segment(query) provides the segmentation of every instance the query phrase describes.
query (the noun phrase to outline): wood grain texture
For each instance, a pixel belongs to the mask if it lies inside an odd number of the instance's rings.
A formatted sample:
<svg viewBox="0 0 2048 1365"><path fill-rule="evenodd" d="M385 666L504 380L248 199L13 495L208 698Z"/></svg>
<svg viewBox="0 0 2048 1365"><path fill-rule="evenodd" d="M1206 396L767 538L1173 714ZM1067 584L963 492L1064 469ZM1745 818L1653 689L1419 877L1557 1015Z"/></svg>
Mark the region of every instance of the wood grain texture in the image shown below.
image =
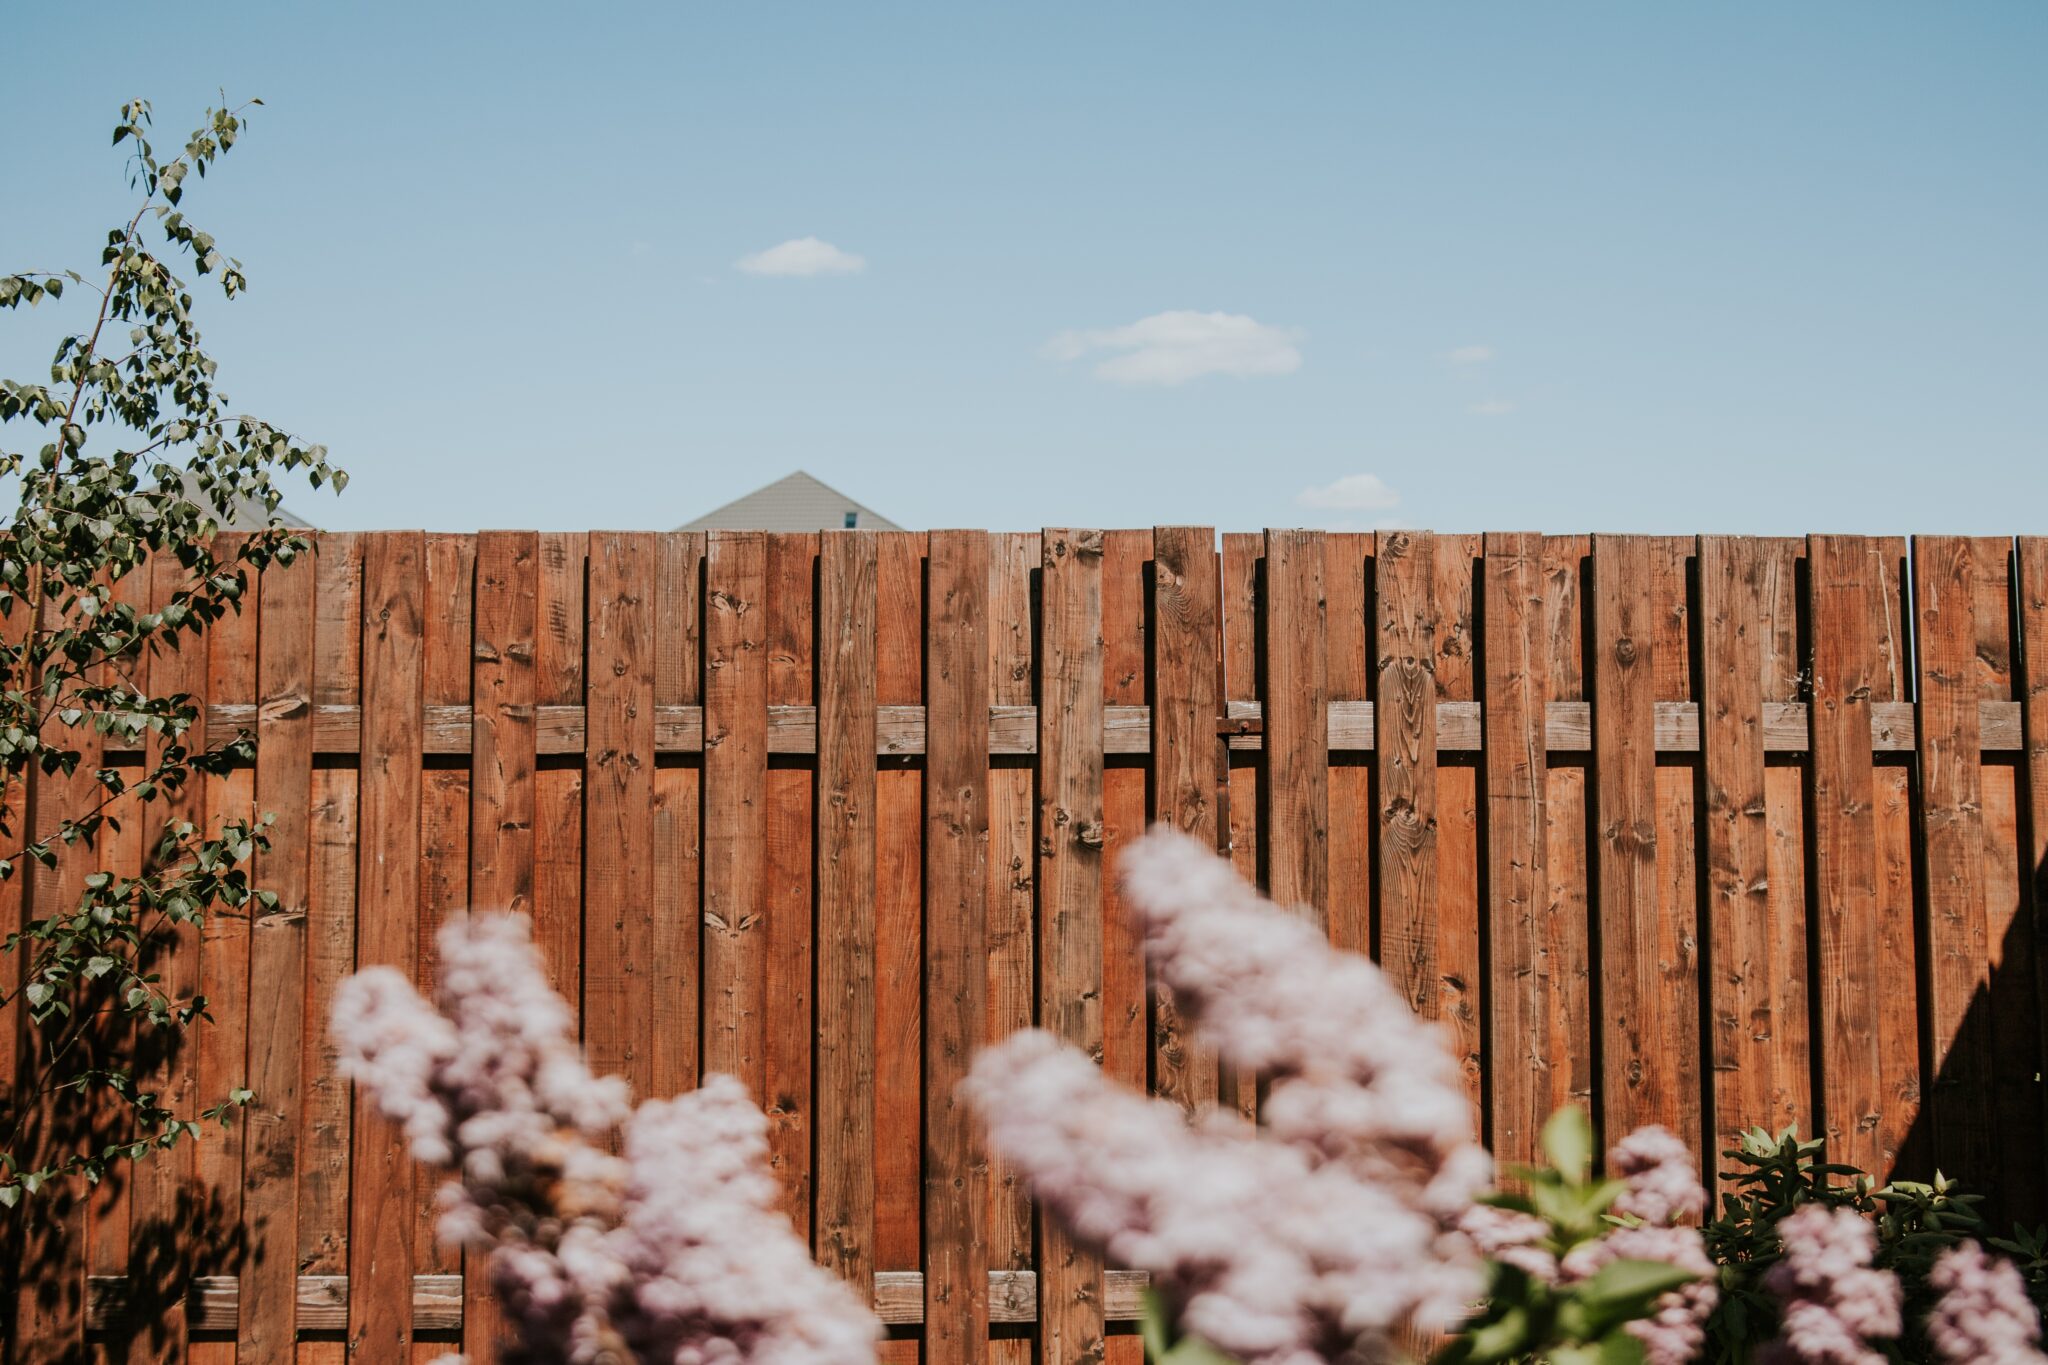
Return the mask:
<svg viewBox="0 0 2048 1365"><path fill-rule="evenodd" d="M1429 533L1381 532L1376 554L1377 668L1375 758L1379 791L1380 959L1396 988L1418 1016L1440 1017L1437 887L1438 823L1436 742L1437 664L1436 552Z"/></svg>
<svg viewBox="0 0 2048 1365"><path fill-rule="evenodd" d="M1787 1086L1776 1028L1786 1009L1778 994L1784 975L1770 913L1770 838L1762 718L1766 624L1764 592L1768 560L1763 543L1752 539L1709 536L1701 539L1699 572L1702 606L1705 843L1711 931L1710 1036L1716 1151L1732 1146L1738 1134L1781 1109L1780 1095Z"/></svg>
<svg viewBox="0 0 2048 1365"><path fill-rule="evenodd" d="M766 1093L764 1006L767 953L760 912L765 873L767 763L765 627L766 561L764 538L756 532L712 532L707 543L705 623L704 902L702 1026L704 1070L737 1076L757 1098Z"/></svg>
<svg viewBox="0 0 2048 1365"><path fill-rule="evenodd" d="M1470 1099L1475 1133L1485 1124L1484 915L1482 884L1480 761L1470 754L1437 763L1434 778L1435 828L1436 1016L1444 1023ZM1482 551L1482 538L1466 535L1434 536L1434 675L1437 704L1479 708L1476 669L1475 568ZM1438 725L1439 751L1445 728Z"/></svg>
<svg viewBox="0 0 2048 1365"><path fill-rule="evenodd" d="M992 1043L1033 1024L1037 1005L1035 899L1035 772L1028 763L990 760L990 859L985 946L988 958L986 1039ZM1000 533L991 537L988 601L989 675L992 703L1030 704L1037 674L1033 579L1040 561L1040 537L1035 533ZM1027 1191L1018 1172L997 1152L990 1154L988 1252L992 1272L1028 1272L1035 1263L1034 1217ZM1030 1335L994 1338L987 1345L992 1365L1032 1365L1035 1343ZM1029 1314L1035 1324L1037 1302L1035 1280L1028 1296ZM992 1298L992 1317L1002 1305Z"/></svg>
<svg viewBox="0 0 2048 1365"><path fill-rule="evenodd" d="M472 654L473 710L469 868L470 903L477 908L533 915L535 905L537 651L539 633L540 537L530 531L484 532L477 537ZM489 1285L487 1256L470 1255L464 1265L464 1348L470 1360L489 1365L504 1331L503 1315Z"/></svg>
<svg viewBox="0 0 2048 1365"><path fill-rule="evenodd" d="M1881 662L1875 639L1878 564L1870 541L1857 537L1815 536L1809 546L1814 651L1812 783L1816 853L1815 905L1822 1078L1820 1113L1830 1159L1873 1170L1881 1168L1880 1125L1887 1106L1878 1051L1879 970L1876 820L1867 713L1873 688L1881 684Z"/></svg>
<svg viewBox="0 0 2048 1365"><path fill-rule="evenodd" d="M1264 538L1258 534L1224 533L1219 561L1222 581L1224 658L1222 690L1227 710L1253 707L1264 691L1259 643L1264 584ZM1260 882L1262 765L1228 752L1222 816L1226 845L1234 870L1248 883ZM1257 1077L1225 1065L1219 1075L1220 1103L1251 1119L1257 1113Z"/></svg>
<svg viewBox="0 0 2048 1365"><path fill-rule="evenodd" d="M816 1246L819 1257L864 1292L871 1292L875 1266L876 956L876 768L873 750L876 699L877 548L871 532L826 536L820 551L818 660L821 697L818 820L817 1104L818 1126Z"/></svg>
<svg viewBox="0 0 2048 1365"><path fill-rule="evenodd" d="M988 708L990 552L985 532L931 532L929 550L925 693L935 742L927 754L924 912L924 1360L927 1365L975 1365L985 1354L989 1323L988 1170L971 1114L956 1092L986 1034L989 833Z"/></svg>
<svg viewBox="0 0 2048 1365"><path fill-rule="evenodd" d="M1320 531L1272 531L1266 535L1263 653L1264 679L1264 770L1261 780L1267 894L1279 905L1299 912L1326 930L1329 895L1328 702L1324 585L1325 539Z"/></svg>
<svg viewBox="0 0 2048 1365"><path fill-rule="evenodd" d="M1919 751L1925 840L1929 1008L1933 1085L1927 1099L1934 1115L1935 1160L1943 1170L1988 1170L1995 1150L1990 1105L1992 1026L1988 997L1989 948L1985 914L1983 788L1978 734L1981 660L1975 549L1967 537L1918 537L1913 547L1920 712Z"/></svg>
<svg viewBox="0 0 2048 1365"><path fill-rule="evenodd" d="M585 881L583 983L586 1053L597 1072L624 1076L637 1095L648 1095L652 1081L653 945L655 584L657 549L654 536L642 533L592 532L589 539L586 632L586 688L589 740L584 779Z"/></svg>
<svg viewBox="0 0 2048 1365"><path fill-rule="evenodd" d="M1362 532L1333 532L1326 535L1324 576L1327 683L1330 715L1328 936L1334 947L1362 954L1370 953L1373 940L1373 877L1378 824L1373 805L1373 765L1362 753L1338 749L1343 733L1340 711L1371 705L1377 659L1371 642L1374 635L1375 535Z"/></svg>
<svg viewBox="0 0 2048 1365"><path fill-rule="evenodd" d="M391 965L412 975L419 959L415 915L419 899L421 770L418 758L424 699L424 636L421 591L425 581L425 546L418 532L386 532L364 537L362 670L365 713L358 879L358 966ZM362 1101L356 1106L349 1273L352 1281L347 1330L351 1353L366 1359L399 1359L410 1352L415 1174L396 1126Z"/></svg>
<svg viewBox="0 0 2048 1365"><path fill-rule="evenodd" d="M812 1015L816 806L812 771L771 763L767 777L767 833L765 915L768 1011L765 1020L765 1094L762 1102L770 1120L770 1160L784 1191L784 1208L798 1234L808 1240L811 1234L814 1019ZM813 701L815 608L819 537L811 533L769 536L767 544L767 688L770 705Z"/></svg>
<svg viewBox="0 0 2048 1365"><path fill-rule="evenodd" d="M1599 645L1592 659L1598 920L1601 948L1599 1017L1602 1049L1602 1111L1607 1136L1617 1137L1647 1123L1662 1123L1680 1132L1683 1103L1664 1055L1664 1041L1678 1024L1664 1009L1658 951L1660 924L1657 785L1653 705L1658 677L1655 649L1657 625L1652 597L1653 547L1646 538L1595 536L1592 556L1594 614Z"/></svg>
<svg viewBox="0 0 2048 1365"><path fill-rule="evenodd" d="M1209 528L1162 527L1155 530L1150 646L1153 689L1151 776L1152 818L1215 848L1219 841L1219 761L1223 756L1217 729L1223 711L1221 695L1221 606L1215 533ZM1196 1041L1177 1013L1169 992L1156 992L1153 1013L1153 1087L1190 1113L1217 1102L1219 1077L1214 1052Z"/></svg>
<svg viewBox="0 0 2048 1365"><path fill-rule="evenodd" d="M1042 533L1041 590L1038 864L1039 908L1039 1025L1099 1060L1102 1051L1103 762L1099 740L1103 702L1102 537L1098 530L1048 529ZM1039 1316L1043 1365L1073 1365L1102 1359L1105 1350L1101 1262L1075 1245L1056 1221L1040 1218Z"/></svg>
<svg viewBox="0 0 2048 1365"><path fill-rule="evenodd" d="M1483 572L1485 759L1492 1022L1490 1144L1498 1160L1525 1164L1539 1159L1539 1135L1549 1113L1567 1100L1569 1068L1551 1054L1550 1022L1560 993L1543 923L1547 891L1547 769L1543 733L1547 680L1543 538L1533 534L1488 534Z"/></svg>
<svg viewBox="0 0 2048 1365"><path fill-rule="evenodd" d="M910 1271L921 1265L922 1131L922 857L924 774L915 762L892 755L879 764L876 779L876 966L875 1262L877 1270ZM888 531L877 535L876 684L878 707L920 704L923 699L925 534ZM915 1360L912 1342L885 1346L884 1363Z"/></svg>
<svg viewBox="0 0 2048 1365"><path fill-rule="evenodd" d="M698 1085L702 911L702 760L656 765L653 958L652 1072L654 1094L674 1094ZM655 697L657 717L664 706L701 705L703 672L701 618L705 541L703 533L677 533L659 536ZM803 1019L808 1020L808 961L806 957Z"/></svg>
<svg viewBox="0 0 2048 1365"><path fill-rule="evenodd" d="M296 1337L296 1277L299 1271L298 1184L307 968L308 856L317 566L309 556L288 565L274 564L262 574L257 596L260 606L259 715L255 798L272 820L269 848L257 851L252 871L256 884L277 897L274 906L252 908L248 1037L248 1085L256 1094L248 1109L242 1217L247 1246L242 1273L243 1306L238 1330L239 1350L259 1359L289 1352Z"/></svg>

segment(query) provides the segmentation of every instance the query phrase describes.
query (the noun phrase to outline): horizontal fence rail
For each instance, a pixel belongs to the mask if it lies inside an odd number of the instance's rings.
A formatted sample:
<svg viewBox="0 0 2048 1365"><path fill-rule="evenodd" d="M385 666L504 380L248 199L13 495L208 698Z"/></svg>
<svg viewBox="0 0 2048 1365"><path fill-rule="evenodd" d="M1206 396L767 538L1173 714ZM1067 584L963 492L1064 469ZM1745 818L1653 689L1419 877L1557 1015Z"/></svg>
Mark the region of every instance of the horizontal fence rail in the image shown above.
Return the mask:
<svg viewBox="0 0 2048 1365"><path fill-rule="evenodd" d="M1257 1078L1233 1075L1152 991L1115 883L1120 850L1154 820L1193 833L1348 950L1372 954L1461 1063L1477 1129L1503 1161L1526 1161L1555 1106L1586 1105L1607 1138L1658 1121L1712 1159L1744 1127L1793 1125L1879 1175L1949 1172L1984 1192L1990 1222L2048 1217L2040 921L2048 867L2048 539L1365 534L1164 527L1139 531L327 534L196 646L145 661L148 687L203 697L202 743L253 736L255 763L197 783L171 809L200 822L266 812L276 819L254 872L280 904L255 918L218 915L165 954L166 984L208 996L214 1020L150 1079L187 1109L247 1083L257 1098L228 1125L92 1190L44 1192L8 1330L11 1360L426 1361L458 1348L482 1365L497 1321L480 1265L432 1236L433 1179L337 1076L324 1022L341 978L376 963L432 980L435 928L466 906L525 911L594 1065L658 1097L719 1071L740 1077L768 1113L772 1159L794 1227L889 1323L888 1362L1142 1365L1134 1323L1145 1278L1070 1249L950 1097L975 1049L1035 1024L1095 1054L1113 1077L1184 1107L1257 1110ZM68 854L57 872L0 895L9 930L61 903L91 870L139 871L145 839L128 832ZM61 813L88 792L52 778L33 808ZM159 601L176 580L162 565L123 589ZM142 756L105 749L86 762L139 772Z"/></svg>

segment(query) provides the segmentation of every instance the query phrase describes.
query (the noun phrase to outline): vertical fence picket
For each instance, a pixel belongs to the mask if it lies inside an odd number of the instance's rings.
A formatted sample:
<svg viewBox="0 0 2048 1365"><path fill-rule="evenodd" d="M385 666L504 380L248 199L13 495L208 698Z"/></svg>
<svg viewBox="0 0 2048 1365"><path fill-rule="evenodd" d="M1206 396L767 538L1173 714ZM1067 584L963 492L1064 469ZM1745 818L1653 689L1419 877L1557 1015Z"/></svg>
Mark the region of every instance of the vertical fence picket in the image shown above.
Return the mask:
<svg viewBox="0 0 2048 1365"><path fill-rule="evenodd" d="M988 1184L977 1132L957 1089L983 1040L986 1024L989 843L989 536L979 531L930 533L925 695L927 707L924 932L924 1365L974 1365L984 1359L988 1334Z"/></svg>
<svg viewBox="0 0 2048 1365"><path fill-rule="evenodd" d="M1776 1031L1785 1008L1777 993L1783 975L1769 918L1769 837L1763 732L1765 547L1754 539L1709 536L1700 542L1701 630L1703 657L1700 727L1704 751L1705 850L1711 931L1710 1064L1714 1082L1715 1151L1731 1146L1739 1132L1771 1114L1780 1085Z"/></svg>
<svg viewBox="0 0 2048 1365"><path fill-rule="evenodd" d="M986 1038L992 1043L1033 1024L1037 998L1035 966L1035 771L1029 757L1008 755L990 760L989 813L990 840L986 938L988 961ZM1030 706L1034 698L1036 643L1032 582L1040 560L1040 537L1034 533L999 533L991 538L988 601L989 674L992 706ZM989 1154L988 1264L995 1271L1031 1270L1036 1263L1031 1203L1018 1174L997 1150ZM1026 1332L993 1336L987 1348L991 1365L1032 1365L1034 1341ZM1013 1291L1005 1307L1032 1306Z"/></svg>
<svg viewBox="0 0 2048 1365"><path fill-rule="evenodd" d="M1102 536L1097 530L1048 529L1043 532L1039 704L1039 1024L1066 1042L1098 1057L1101 1051L1103 778ZM1101 1263L1074 1244L1057 1222L1041 1216L1039 1243L1039 1318L1044 1365L1079 1365L1100 1359L1106 1350Z"/></svg>
<svg viewBox="0 0 2048 1365"><path fill-rule="evenodd" d="M1927 1100L1934 1113L1935 1159L1944 1171L1988 1171L1995 1146L1989 1111L1991 1024L1985 997L1988 961L1983 880L1984 840L1980 732L1976 568L1972 545L1966 537L1919 537L1914 544L1914 588L1919 690L1918 739L1926 846L1926 885L1933 1084Z"/></svg>
<svg viewBox="0 0 2048 1365"><path fill-rule="evenodd" d="M702 769L700 756L680 756L676 761L655 760L653 904L652 1092L666 1097L696 1086L699 1072L701 889ZM656 596L656 660L654 702L659 707L701 706L702 664L701 617L705 539L702 533L672 532L659 536Z"/></svg>
<svg viewBox="0 0 2048 1365"><path fill-rule="evenodd" d="M637 1096L648 1096L652 1079L653 951L655 542L651 534L591 533L587 596L584 809L585 850L584 957L585 1047L595 1070L625 1076Z"/></svg>
<svg viewBox="0 0 2048 1365"><path fill-rule="evenodd" d="M1812 1069L1808 862L1811 835L1806 814L1805 787L1810 755L1787 756L1764 767L1766 859L1765 919L1772 972L1769 1030L1772 1084L1760 1114L1723 1116L1719 1123L1724 1133L1737 1124L1761 1125L1774 1133L1789 1125L1808 1136L1814 1135L1815 1076ZM1804 605L1798 589L1800 567L1806 555L1805 541L1795 538L1772 538L1759 541L1759 621L1764 703L1807 703L1811 697L1803 627Z"/></svg>
<svg viewBox="0 0 2048 1365"><path fill-rule="evenodd" d="M579 761L537 761L534 786L535 830L534 922L536 943L540 946L551 984L582 1020L583 856L583 763ZM536 704L542 706L581 705L584 698L587 534L542 532L539 537L540 556L534 665Z"/></svg>
<svg viewBox="0 0 2048 1365"><path fill-rule="evenodd" d="M1222 687L1226 708L1230 702L1258 703L1265 691L1260 669L1264 574L1264 537L1256 534L1225 533L1219 558L1223 612L1223 652ZM1245 753L1228 758L1225 821L1226 846L1235 871L1248 882L1260 882L1262 824L1263 754ZM1226 1065L1219 1076L1220 1102L1249 1118L1256 1113L1256 1078Z"/></svg>
<svg viewBox="0 0 2048 1365"><path fill-rule="evenodd" d="M1372 811L1372 766L1364 753L1332 750L1328 756L1329 850L1328 936L1339 950L1368 954L1372 943L1372 879L1377 822ZM1323 580L1325 603L1327 696L1330 704L1370 702L1373 688L1372 617L1375 536L1371 533L1345 532L1326 535Z"/></svg>
<svg viewBox="0 0 2048 1365"><path fill-rule="evenodd" d="M483 532L477 540L472 683L470 897L476 909L534 913L537 737L536 658L538 631L540 539L534 532ZM489 1283L487 1256L470 1255L465 1264L463 1335L465 1355L477 1365L492 1365L505 1325Z"/></svg>
<svg viewBox="0 0 2048 1365"><path fill-rule="evenodd" d="M1437 905L1437 657L1436 560L1433 537L1426 532L1381 532L1376 553L1377 657L1374 756L1378 776L1380 901L1379 934L1381 961L1405 1002L1422 1017L1437 1018L1440 1010Z"/></svg>
<svg viewBox="0 0 2048 1365"><path fill-rule="evenodd" d="M278 897L272 909L252 908L247 1082L256 1095L249 1108L244 1195L245 1260L241 1278L240 1351L254 1359L284 1359L294 1354L296 1341L299 1195L297 1170L300 1142L307 947L308 857L317 564L308 556L288 566L274 564L261 576L256 800L272 820L269 848L258 853L251 872L257 884Z"/></svg>
<svg viewBox="0 0 2048 1365"><path fill-rule="evenodd" d="M2035 980L2033 984L2037 1024L2031 1045L2042 1055L2048 1055L2048 943L2043 943L2044 912L2048 912L2048 537L2022 537L2017 544L2014 597L2021 648L2021 666L2013 688L2022 708L2023 746L2022 754L2023 830L2020 926L2031 926ZM2035 1180L2048 1179L2048 1171L2036 1165ZM2038 1163L2048 1157L2037 1143L2034 1156Z"/></svg>
<svg viewBox="0 0 2048 1365"><path fill-rule="evenodd" d="M764 536L757 532L712 532L707 543L705 628L703 1038L704 1071L736 1075L758 1100L765 1092L763 1019L766 960L765 935L758 922L765 871L767 740L765 639L766 561Z"/></svg>
<svg viewBox="0 0 2048 1365"><path fill-rule="evenodd" d="M1592 558L1597 649L1593 653L1596 852L1601 953L1602 1111L1610 1141L1645 1123L1662 1123L1684 1133L1679 1117L1682 1102L1662 1049L1686 1021L1663 1001L1657 955L1660 930L1657 782L1654 724L1658 631L1652 592L1655 548L1647 538L1595 536Z"/></svg>
<svg viewBox="0 0 2048 1365"><path fill-rule="evenodd" d="M1484 974L1481 887L1479 756L1463 751L1438 759L1434 775L1436 972L1437 1015L1444 1023L1471 1101L1475 1132L1482 1130L1485 1078L1482 1002ZM1465 535L1434 536L1434 661L1435 703L1478 701L1479 683L1476 676L1475 561L1482 551L1479 538Z"/></svg>
<svg viewBox="0 0 2048 1365"><path fill-rule="evenodd" d="M1870 700L1879 666L1873 633L1877 561L1870 542L1860 537L1815 536L1810 543L1814 656L1811 724L1813 809L1815 813L1818 1018L1822 1039L1820 1115L1830 1160L1875 1170L1881 1166L1880 1127L1887 1103L1881 1079L1877 1024L1879 959Z"/></svg>
<svg viewBox="0 0 2048 1365"><path fill-rule="evenodd" d="M1491 1147L1499 1160L1525 1164L1539 1159L1538 1137L1549 1112L1568 1098L1558 1078L1569 1075L1568 1058L1551 1055L1549 1024L1559 994L1558 967L1546 943L1546 691L1545 588L1541 536L1526 534L1488 534L1483 571L1483 707L1492 1034L1488 1056L1492 1065Z"/></svg>
<svg viewBox="0 0 2048 1365"><path fill-rule="evenodd" d="M418 901L424 669L424 640L421 590L425 580L425 545L417 532L387 532L365 537L363 594L360 860L358 875L358 966L389 965L412 974L418 958L415 913ZM359 1093L356 1107L351 1216L349 1334L350 1353L364 1359L404 1360L410 1353L413 1333L411 1308L415 1193L414 1170L399 1130Z"/></svg>
<svg viewBox="0 0 2048 1365"><path fill-rule="evenodd" d="M890 1103L875 1105L874 1117L873 1267L877 1271L912 1272L922 1263L922 1114L923 765L913 756L883 755L875 764L875 1087ZM924 702L924 571L928 538L923 532L876 533L875 692L878 706L916 706ZM884 1365L916 1365L917 1342L898 1338L884 1343L880 1357Z"/></svg>
<svg viewBox="0 0 2048 1365"><path fill-rule="evenodd" d="M1218 841L1217 779L1221 701L1221 617L1215 534L1210 528L1161 527L1155 530L1150 646L1153 683L1151 705L1152 819L1181 831L1214 848ZM1165 992L1153 1002L1153 1086L1190 1113L1218 1101L1216 1055L1196 1040Z"/></svg>
<svg viewBox="0 0 2048 1365"><path fill-rule="evenodd" d="M784 1207L799 1235L809 1241L812 1191L812 1095L815 838L814 765L772 761L767 774L765 929L767 1001L764 1050L765 1088L760 1102L769 1119L770 1160L784 1191ZM775 534L767 540L767 697L770 707L809 705L814 699L815 586L820 563L818 534Z"/></svg>
<svg viewBox="0 0 2048 1365"><path fill-rule="evenodd" d="M1326 929L1329 894L1328 695L1323 579L1325 548L1321 531L1267 531L1265 567L1264 696L1263 850L1269 894L1279 904Z"/></svg>
<svg viewBox="0 0 2048 1365"><path fill-rule="evenodd" d="M854 531L825 537L820 556L817 645L821 704L818 716L817 1163L816 1253L864 1294L872 1294L875 1268L876 1092L876 857L877 719L876 662L877 548L874 534Z"/></svg>

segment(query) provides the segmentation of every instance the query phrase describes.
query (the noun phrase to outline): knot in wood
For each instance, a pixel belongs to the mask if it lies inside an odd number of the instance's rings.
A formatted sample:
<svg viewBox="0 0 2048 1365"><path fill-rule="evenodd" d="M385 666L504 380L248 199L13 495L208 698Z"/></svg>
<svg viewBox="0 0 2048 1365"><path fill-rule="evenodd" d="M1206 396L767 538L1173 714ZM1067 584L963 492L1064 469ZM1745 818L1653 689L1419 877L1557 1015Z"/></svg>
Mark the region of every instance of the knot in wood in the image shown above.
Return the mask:
<svg viewBox="0 0 2048 1365"><path fill-rule="evenodd" d="M1637 651L1635 643L1631 637L1624 635L1617 638L1614 645L1614 655L1616 662L1624 666L1630 666L1636 661Z"/></svg>

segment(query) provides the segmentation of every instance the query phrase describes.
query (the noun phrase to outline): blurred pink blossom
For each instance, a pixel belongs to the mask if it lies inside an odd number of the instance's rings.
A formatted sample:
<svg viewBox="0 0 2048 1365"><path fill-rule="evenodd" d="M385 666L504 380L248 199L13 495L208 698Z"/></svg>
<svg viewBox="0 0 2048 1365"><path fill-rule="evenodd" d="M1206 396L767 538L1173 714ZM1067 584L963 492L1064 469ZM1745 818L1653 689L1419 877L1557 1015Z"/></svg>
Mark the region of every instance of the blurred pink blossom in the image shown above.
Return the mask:
<svg viewBox="0 0 2048 1365"><path fill-rule="evenodd" d="M1177 1107L1121 1090L1084 1055L1041 1033L1023 1033L981 1055L967 1087L997 1146L1077 1238L1119 1263L1147 1270L1176 1306L1183 1327L1251 1365L1299 1365L1383 1354L1388 1337L1406 1324L1434 1330L1460 1315L1479 1286L1475 1248L1457 1225L1491 1174L1491 1160L1472 1138L1470 1106L1443 1037L1414 1016L1369 960L1335 952L1311 926L1260 899L1210 849L1164 830L1133 843L1122 855L1126 895L1139 917L1149 964L1188 1018L1230 1063L1268 1076L1259 1132L1233 1114L1211 1113L1190 1127Z"/></svg>
<svg viewBox="0 0 2048 1365"><path fill-rule="evenodd" d="M1940 1295L1926 1322L1927 1335L1936 1355L1946 1365L2041 1365L2041 1321L2019 1272L2010 1261L1992 1255L1976 1242L1963 1242L1943 1252L1928 1275L1928 1285Z"/></svg>
<svg viewBox="0 0 2048 1365"><path fill-rule="evenodd" d="M1806 1206L1786 1216L1776 1225L1783 1247L1782 1258L1767 1271L1763 1282L1781 1305L1781 1335L1761 1352L1767 1365L1882 1365L1886 1355L1872 1343L1897 1339L1902 1329L1900 1283L1891 1272L1871 1267L1876 1235L1869 1221L1850 1210Z"/></svg>
<svg viewBox="0 0 2048 1365"><path fill-rule="evenodd" d="M631 1110L623 1081L591 1074L574 1040L574 1018L549 988L523 916L451 918L437 937L441 973L435 1009L393 968L367 968L338 988L332 1020L343 1069L386 1117L400 1125L418 1159L456 1171L439 1195L442 1237L490 1255L490 1275L516 1337L499 1357L507 1365L552 1365L629 1359L673 1365L871 1365L880 1326L845 1284L815 1265L776 1208L777 1189L767 1163L766 1120L736 1080L715 1075L698 1091ZM623 1158L602 1146L623 1127Z"/></svg>

